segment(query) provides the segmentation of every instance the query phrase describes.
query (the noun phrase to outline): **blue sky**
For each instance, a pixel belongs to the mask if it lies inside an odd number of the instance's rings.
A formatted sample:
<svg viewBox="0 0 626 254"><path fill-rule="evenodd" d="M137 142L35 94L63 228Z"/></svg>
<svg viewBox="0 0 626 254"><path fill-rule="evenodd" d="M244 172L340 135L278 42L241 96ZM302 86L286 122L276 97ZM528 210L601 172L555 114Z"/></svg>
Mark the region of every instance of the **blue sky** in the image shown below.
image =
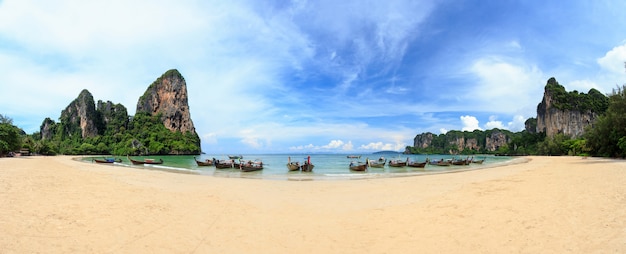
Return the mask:
<svg viewBox="0 0 626 254"><path fill-rule="evenodd" d="M526 118L535 117L547 78L554 77L569 90L587 91L593 87L605 93L626 81L624 66L626 59L626 1L335 1L151 1L5 1L0 1L0 111L28 133L37 132L44 118L58 119L61 111L84 89L88 89L96 99L124 104L133 115L138 98L153 81L168 69L177 68L187 80L191 115L206 153L364 153L382 150L404 150L418 133L499 128L520 131Z"/></svg>

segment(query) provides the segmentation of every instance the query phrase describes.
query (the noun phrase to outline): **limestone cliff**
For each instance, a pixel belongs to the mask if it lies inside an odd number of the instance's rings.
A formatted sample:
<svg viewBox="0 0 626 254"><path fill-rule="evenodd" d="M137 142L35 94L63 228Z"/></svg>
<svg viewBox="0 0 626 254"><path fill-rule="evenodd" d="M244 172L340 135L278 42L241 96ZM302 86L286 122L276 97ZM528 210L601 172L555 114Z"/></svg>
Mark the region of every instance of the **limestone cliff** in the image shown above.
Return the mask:
<svg viewBox="0 0 626 254"><path fill-rule="evenodd" d="M592 88L588 94L580 93L576 91L570 92L566 92L564 87L559 84L554 78L550 78L546 84L543 98L541 102L537 107L537 116L536 131L545 133L547 137L552 137L557 134L561 133L574 138L583 136L586 127L592 126L597 117L605 111L608 106L608 98L596 90Z"/></svg>
<svg viewBox="0 0 626 254"><path fill-rule="evenodd" d="M90 137L94 137L98 135L98 130L96 124L97 115L94 100L92 95L88 90L84 89L75 100L70 103L61 113L60 120L64 125L64 134L70 136L77 135L81 135L82 138Z"/></svg>
<svg viewBox="0 0 626 254"><path fill-rule="evenodd" d="M102 133L105 129L110 129L114 132L119 132L123 128L125 129L129 122L129 118L126 107L121 104L116 104L110 101L104 102L99 100L96 106L98 112L100 116L100 120L99 129Z"/></svg>
<svg viewBox="0 0 626 254"><path fill-rule="evenodd" d="M466 150L471 150L470 153L477 152L493 152L506 145L511 140L508 134L503 131L496 129L486 131L465 132L455 131L451 131L445 134L437 135L429 132L416 135L413 146L415 148L422 152L429 153L446 153L453 154L462 153Z"/></svg>
<svg viewBox="0 0 626 254"><path fill-rule="evenodd" d="M179 131L183 133L190 132L197 136L195 128L190 116L190 112L188 104L188 98L186 82L182 75L175 68L166 72L149 86L143 95L139 99L136 110L137 113L146 113L150 115L156 115L161 114L161 119L166 128L172 131Z"/></svg>

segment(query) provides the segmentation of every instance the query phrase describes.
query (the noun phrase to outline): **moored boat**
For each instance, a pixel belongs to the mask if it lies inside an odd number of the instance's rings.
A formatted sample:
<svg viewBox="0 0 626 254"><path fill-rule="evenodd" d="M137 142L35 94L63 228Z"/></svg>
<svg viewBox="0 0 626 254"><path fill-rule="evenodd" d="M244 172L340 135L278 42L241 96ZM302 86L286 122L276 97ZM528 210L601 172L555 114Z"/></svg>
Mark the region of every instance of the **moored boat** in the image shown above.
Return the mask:
<svg viewBox="0 0 626 254"><path fill-rule="evenodd" d="M367 163L369 167L379 168L383 168L387 161L387 159L383 157L380 157L377 161L367 159Z"/></svg>
<svg viewBox="0 0 626 254"><path fill-rule="evenodd" d="M234 160L214 160L214 164L217 169L223 169L234 168L235 162L234 164Z"/></svg>
<svg viewBox="0 0 626 254"><path fill-rule="evenodd" d="M198 161L195 156L194 159L197 164L197 166L213 166L214 164L214 160L211 160L207 159L204 161Z"/></svg>
<svg viewBox="0 0 626 254"><path fill-rule="evenodd" d="M407 166L417 168L425 168L425 167L428 162L428 160L427 160L423 162L413 162L409 161L407 164Z"/></svg>
<svg viewBox="0 0 626 254"><path fill-rule="evenodd" d="M304 172L312 172L313 168L314 168L314 163L313 165L310 161L310 156L307 156L307 159L301 167L301 170Z"/></svg>
<svg viewBox="0 0 626 254"><path fill-rule="evenodd" d="M249 172L261 170L263 169L263 162L259 160L255 160L257 161L249 161L245 163L240 163L239 166L241 171L244 172Z"/></svg>
<svg viewBox="0 0 626 254"><path fill-rule="evenodd" d="M443 166L450 166L451 164L451 162L450 161L446 161L443 159L439 160L431 161L429 163L430 165Z"/></svg>
<svg viewBox="0 0 626 254"><path fill-rule="evenodd" d="M472 163L478 164L482 164L485 160L485 158L484 158L480 160L476 160L472 157L473 158L469 161Z"/></svg>
<svg viewBox="0 0 626 254"><path fill-rule="evenodd" d="M346 157L350 159L359 159L362 157L360 155L356 156L358 155L347 155Z"/></svg>
<svg viewBox="0 0 626 254"><path fill-rule="evenodd" d="M103 159L94 159L92 160L96 162L97 163L106 163L111 164L115 162L121 163L122 161L121 159L109 158L105 158Z"/></svg>
<svg viewBox="0 0 626 254"><path fill-rule="evenodd" d="M292 162L290 157L288 157L288 163L286 165L289 171L296 171L300 170L300 166L299 162Z"/></svg>
<svg viewBox="0 0 626 254"><path fill-rule="evenodd" d="M229 159L233 160L242 159L243 159L243 156L241 155L228 155Z"/></svg>
<svg viewBox="0 0 626 254"><path fill-rule="evenodd" d="M468 159L454 159L456 160L452 160L451 163L453 165L469 165L469 163Z"/></svg>
<svg viewBox="0 0 626 254"><path fill-rule="evenodd" d="M366 171L368 166L367 163L359 162L351 162L349 166L350 170L355 171Z"/></svg>
<svg viewBox="0 0 626 254"><path fill-rule="evenodd" d="M407 158L406 161L402 161L399 159L395 160L391 160L389 163L389 166L392 167L405 167L407 164L409 160L409 158Z"/></svg>
<svg viewBox="0 0 626 254"><path fill-rule="evenodd" d="M156 161L153 159L144 159L143 161L135 160L134 160L128 156L127 157L132 164L135 165L142 165L147 164L152 165L159 164L163 164L163 160L161 159L158 160L160 161Z"/></svg>

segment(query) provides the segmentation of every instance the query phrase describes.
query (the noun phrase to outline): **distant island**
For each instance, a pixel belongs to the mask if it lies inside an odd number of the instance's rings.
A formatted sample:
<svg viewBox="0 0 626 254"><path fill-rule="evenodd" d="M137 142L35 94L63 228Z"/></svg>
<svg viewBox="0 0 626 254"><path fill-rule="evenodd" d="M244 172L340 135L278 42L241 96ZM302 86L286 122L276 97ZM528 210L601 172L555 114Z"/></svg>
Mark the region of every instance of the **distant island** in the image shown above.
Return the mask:
<svg viewBox="0 0 626 254"><path fill-rule="evenodd" d="M402 152L400 152L389 150L385 150L387 151L378 151L371 154L402 154Z"/></svg>

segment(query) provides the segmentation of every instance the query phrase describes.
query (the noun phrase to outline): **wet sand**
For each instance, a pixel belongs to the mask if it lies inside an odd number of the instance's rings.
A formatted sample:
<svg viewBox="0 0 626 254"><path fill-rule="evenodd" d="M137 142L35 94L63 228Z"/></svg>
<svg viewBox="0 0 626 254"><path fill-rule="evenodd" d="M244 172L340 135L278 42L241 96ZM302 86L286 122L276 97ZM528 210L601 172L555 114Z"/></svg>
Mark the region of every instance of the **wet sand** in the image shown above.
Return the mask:
<svg viewBox="0 0 626 254"><path fill-rule="evenodd" d="M575 157L529 157L530 162L465 172L397 178L324 181L287 181L223 178L76 162L65 156L49 157L0 158L0 253L327 253L626 253L626 161Z"/></svg>

